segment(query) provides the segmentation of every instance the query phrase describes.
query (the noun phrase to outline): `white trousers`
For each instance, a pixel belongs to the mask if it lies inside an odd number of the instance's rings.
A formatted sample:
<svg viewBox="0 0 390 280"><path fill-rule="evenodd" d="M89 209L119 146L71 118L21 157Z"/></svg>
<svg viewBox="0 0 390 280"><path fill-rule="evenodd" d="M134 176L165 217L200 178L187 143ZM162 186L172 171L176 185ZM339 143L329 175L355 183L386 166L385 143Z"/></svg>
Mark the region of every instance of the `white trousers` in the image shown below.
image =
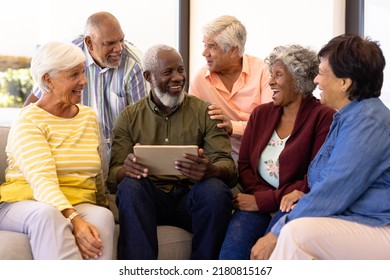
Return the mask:
<svg viewBox="0 0 390 280"><path fill-rule="evenodd" d="M288 222L282 229L278 239L277 244L270 258L273 260L310 260L314 259L337 260L383 260L390 259L390 225L379 227L373 227L336 218L317 217L313 218L301 218Z"/></svg>
<svg viewBox="0 0 390 280"><path fill-rule="evenodd" d="M48 204L31 200L9 203L0 203L0 230L5 230L23 233L28 235L30 242L33 258L41 260L82 259L81 255L72 232L73 229L72 224L67 221L60 211ZM103 254L99 259L113 259L114 239L114 219L111 211L103 207L90 204L80 204L75 207L81 217L96 227L99 232L104 248Z"/></svg>

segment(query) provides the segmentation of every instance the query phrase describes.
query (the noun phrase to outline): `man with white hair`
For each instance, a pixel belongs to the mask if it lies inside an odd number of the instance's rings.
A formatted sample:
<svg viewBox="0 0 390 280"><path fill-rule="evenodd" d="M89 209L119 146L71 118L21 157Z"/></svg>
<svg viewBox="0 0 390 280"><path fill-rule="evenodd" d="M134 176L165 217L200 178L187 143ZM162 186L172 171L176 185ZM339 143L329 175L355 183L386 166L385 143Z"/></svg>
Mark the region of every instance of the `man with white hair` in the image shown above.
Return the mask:
<svg viewBox="0 0 390 280"><path fill-rule="evenodd" d="M164 45L157 45L150 48L145 54L143 61L145 79L150 83L151 89L149 96L123 110L118 119L113 131L113 141L108 183L117 188L117 203L119 211L120 233L118 245L118 259L158 259L157 225L174 225L193 232L191 259L217 259L231 215L232 207L232 194L229 188L237 183L237 174L234 162L231 156L231 144L227 132L217 127L219 120L211 120L208 116L208 108L210 104L184 92L186 74L181 55L172 47ZM181 175L148 175L148 166L144 166L138 162L133 150L135 144L148 145L195 145L199 146L198 155L185 154L185 158L190 161L175 161L175 168L180 171Z"/></svg>
<svg viewBox="0 0 390 280"><path fill-rule="evenodd" d="M245 129L250 115L254 108L261 104L271 102L272 100L272 93L268 84L269 74L268 67L262 59L245 53L245 46L247 34L245 26L234 16L224 15L213 20L204 26L203 31L203 40L204 48L202 54L207 62L194 76L190 84L189 93L211 103L209 114L211 118L222 120L218 127L226 129L231 138L233 158L237 160L243 134Z"/></svg>

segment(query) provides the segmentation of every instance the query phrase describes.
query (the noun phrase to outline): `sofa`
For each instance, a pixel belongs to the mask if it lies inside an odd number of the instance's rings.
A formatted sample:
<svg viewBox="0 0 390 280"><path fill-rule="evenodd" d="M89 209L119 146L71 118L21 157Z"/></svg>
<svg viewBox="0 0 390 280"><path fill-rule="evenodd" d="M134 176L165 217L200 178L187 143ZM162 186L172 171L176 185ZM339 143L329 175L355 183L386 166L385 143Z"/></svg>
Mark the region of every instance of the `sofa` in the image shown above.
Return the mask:
<svg viewBox="0 0 390 280"><path fill-rule="evenodd" d="M157 230L158 234L159 250L158 259L164 260L185 259L189 259L191 252L191 246L192 234L180 228L171 226L158 226ZM25 234L15 232L0 230L0 260L29 260L33 259L29 242L28 236ZM10 127L0 125L0 184L5 181L5 170L7 166L5 150L7 139ZM118 220L118 212L115 203L115 195L110 195L110 208L114 215L117 222ZM118 234L119 232L119 226L117 223L115 230L115 241L114 248L116 248ZM113 253L116 257L116 252Z"/></svg>

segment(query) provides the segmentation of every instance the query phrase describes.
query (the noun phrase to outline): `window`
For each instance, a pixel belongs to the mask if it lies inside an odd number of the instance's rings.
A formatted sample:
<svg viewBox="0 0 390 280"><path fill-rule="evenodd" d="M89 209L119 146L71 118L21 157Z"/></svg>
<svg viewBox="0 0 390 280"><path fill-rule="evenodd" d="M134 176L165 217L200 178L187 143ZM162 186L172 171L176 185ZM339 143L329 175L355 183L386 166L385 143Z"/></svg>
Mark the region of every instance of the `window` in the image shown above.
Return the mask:
<svg viewBox="0 0 390 280"><path fill-rule="evenodd" d="M367 1L364 1L364 35L370 37L374 40L379 42L387 62L384 73L384 83L382 88L381 99L386 105L386 106L390 108L390 64L390 38L387 34L388 34L388 29L390 26L390 2L381 0L371 0Z"/></svg>

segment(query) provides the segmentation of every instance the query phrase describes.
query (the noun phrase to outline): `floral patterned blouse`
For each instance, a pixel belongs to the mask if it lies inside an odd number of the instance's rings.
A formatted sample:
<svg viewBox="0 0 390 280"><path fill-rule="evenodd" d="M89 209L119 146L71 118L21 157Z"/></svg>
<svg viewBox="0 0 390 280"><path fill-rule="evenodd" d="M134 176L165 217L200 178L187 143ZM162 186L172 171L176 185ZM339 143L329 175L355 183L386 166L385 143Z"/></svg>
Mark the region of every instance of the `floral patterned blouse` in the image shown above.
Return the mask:
<svg viewBox="0 0 390 280"><path fill-rule="evenodd" d="M275 130L271 137L269 142L266 147L263 151L260 157L258 167L258 171L261 177L274 187L278 189L279 183L279 156L283 150L286 142L289 136L281 140Z"/></svg>

